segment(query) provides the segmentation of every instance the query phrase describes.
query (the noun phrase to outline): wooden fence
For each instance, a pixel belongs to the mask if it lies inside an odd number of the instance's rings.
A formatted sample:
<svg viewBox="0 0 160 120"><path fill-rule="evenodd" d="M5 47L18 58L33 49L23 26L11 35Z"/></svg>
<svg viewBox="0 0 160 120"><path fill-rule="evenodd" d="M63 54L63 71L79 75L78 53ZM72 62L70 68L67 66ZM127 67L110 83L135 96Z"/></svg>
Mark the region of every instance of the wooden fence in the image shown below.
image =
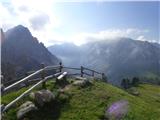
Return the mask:
<svg viewBox="0 0 160 120"><path fill-rule="evenodd" d="M4 94L6 93L7 95L7 92L12 90L15 87L22 83L26 83L26 81L29 82L28 79L30 79L34 76L38 74L42 75L41 76L41 79L37 80L39 81L37 82L31 87L19 96L14 100L5 106L3 105L1 105L1 111L4 112L6 111L18 101L24 97L25 96L29 94L32 90L40 85L42 85L42 88L46 89L46 81L51 80L53 78L59 79L59 80L64 78L64 77L68 76L81 75L79 76L84 77L84 75L95 77L95 74L97 74L101 75L101 78L99 78L103 80L107 78L106 77L104 73L101 73L91 69L83 67L82 65L81 68L67 67L63 66L62 63L58 63L60 64L56 66L49 66L45 67L43 63L42 66L43 67L39 70L38 70L24 78L6 87L1 87L1 93ZM76 73L72 74L73 73L67 73L65 70L64 72L64 68L67 69L77 70L81 72L80 73ZM57 70L59 71L55 73L46 77L45 75L48 70ZM90 74L86 72L85 71L85 70L89 71L93 74Z"/></svg>

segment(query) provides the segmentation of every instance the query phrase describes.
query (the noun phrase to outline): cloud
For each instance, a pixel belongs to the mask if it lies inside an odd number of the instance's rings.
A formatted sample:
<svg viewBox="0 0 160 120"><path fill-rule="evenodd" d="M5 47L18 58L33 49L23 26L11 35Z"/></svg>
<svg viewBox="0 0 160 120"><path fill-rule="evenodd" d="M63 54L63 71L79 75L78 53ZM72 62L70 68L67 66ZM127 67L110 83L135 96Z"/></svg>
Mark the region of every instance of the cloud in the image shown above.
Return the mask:
<svg viewBox="0 0 160 120"><path fill-rule="evenodd" d="M51 45L56 43L69 42L73 42L78 45L80 45L90 41L97 40L104 40L108 39L109 40L113 39L117 37L127 37L144 41L144 40L148 40L145 35L150 30L146 29L133 28L119 29L108 29L92 33L86 32L81 32L72 34L72 33L65 35L60 32L55 31L58 30L63 30L63 24L59 18L54 14L55 11L53 10L55 3L55 1L51 0L47 0L39 2L35 0L12 0L8 1L0 2L0 10L4 12L0 12L0 27L2 27L5 31L10 28L19 24L23 25L29 28L29 29L33 35L33 36L37 37L39 41L43 42L46 46ZM56 0L56 3L60 1ZM61 0L61 3L65 1Z"/></svg>
<svg viewBox="0 0 160 120"><path fill-rule="evenodd" d="M38 40L42 42L46 45L50 42L51 39L56 39L56 40L60 39L60 40L62 39L60 34L57 34L54 30L58 28L60 25L61 24L59 19L54 15L54 11L52 10L55 4L53 0L47 0L39 2L40 1L30 0L9 0L11 1L6 1L0 2L0 10L4 12L1 12L0 15L0 27L5 31L10 28L11 28L20 24L24 26L29 28L29 29L33 35L34 36L38 38Z"/></svg>
<svg viewBox="0 0 160 120"><path fill-rule="evenodd" d="M23 12L29 12L30 11L27 6L23 5L18 8L18 9Z"/></svg>
<svg viewBox="0 0 160 120"><path fill-rule="evenodd" d="M142 30L137 28L129 28L127 29L109 29L102 31L101 31L94 33L81 33L76 35L71 39L75 42L74 43L78 45L83 44L87 42L93 41L106 40L113 40L120 37L125 37L134 39L139 40L145 41L147 40L144 36L143 34L148 32L150 31L146 29Z"/></svg>
<svg viewBox="0 0 160 120"><path fill-rule="evenodd" d="M137 40L146 41L146 38L142 35L140 36L138 36Z"/></svg>
<svg viewBox="0 0 160 120"><path fill-rule="evenodd" d="M31 18L29 19L31 20L29 20L31 24L31 27L35 30L39 30L44 28L47 23L49 23L49 16L46 14L40 14L35 16Z"/></svg>

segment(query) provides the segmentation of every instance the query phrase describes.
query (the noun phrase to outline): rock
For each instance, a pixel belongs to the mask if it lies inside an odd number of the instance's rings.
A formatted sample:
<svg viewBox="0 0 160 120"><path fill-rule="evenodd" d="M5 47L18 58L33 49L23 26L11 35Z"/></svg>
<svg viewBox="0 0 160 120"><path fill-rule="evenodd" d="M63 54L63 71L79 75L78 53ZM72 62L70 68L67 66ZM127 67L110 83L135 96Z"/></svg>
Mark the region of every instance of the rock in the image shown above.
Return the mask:
<svg viewBox="0 0 160 120"><path fill-rule="evenodd" d="M139 96L140 93L137 91L132 91L132 93L130 94L137 96Z"/></svg>
<svg viewBox="0 0 160 120"><path fill-rule="evenodd" d="M36 102L34 103L38 103L36 104L41 107L45 105L43 104L50 102L55 99L55 96L51 91L47 90L41 90L30 94L30 97Z"/></svg>
<svg viewBox="0 0 160 120"><path fill-rule="evenodd" d="M63 103L64 103L69 100L70 97L69 94L61 93L58 95L58 99Z"/></svg>
<svg viewBox="0 0 160 120"><path fill-rule="evenodd" d="M69 91L72 86L73 85L68 85L63 88L58 89L58 92L63 93L67 92L68 91Z"/></svg>
<svg viewBox="0 0 160 120"><path fill-rule="evenodd" d="M19 107L19 111L17 113L17 119L21 119L26 116L26 114L32 111L38 110L37 109L37 107L30 101L28 101L26 102Z"/></svg>
<svg viewBox="0 0 160 120"><path fill-rule="evenodd" d="M139 92L136 88L132 87L134 88L130 88L128 91L129 93L135 96L139 96L141 94Z"/></svg>
<svg viewBox="0 0 160 120"><path fill-rule="evenodd" d="M74 79L79 80L86 80L87 78L76 76L76 78Z"/></svg>
<svg viewBox="0 0 160 120"><path fill-rule="evenodd" d="M93 84L87 79L83 79L85 80L78 80L74 82L73 81L73 85L83 87Z"/></svg>

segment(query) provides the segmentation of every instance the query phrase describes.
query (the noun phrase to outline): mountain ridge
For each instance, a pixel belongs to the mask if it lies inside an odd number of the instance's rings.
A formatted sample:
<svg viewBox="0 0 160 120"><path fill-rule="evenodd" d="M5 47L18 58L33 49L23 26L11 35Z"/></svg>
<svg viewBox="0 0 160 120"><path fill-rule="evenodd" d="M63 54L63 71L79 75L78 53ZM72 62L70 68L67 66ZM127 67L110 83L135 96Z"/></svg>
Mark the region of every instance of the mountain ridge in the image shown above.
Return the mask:
<svg viewBox="0 0 160 120"><path fill-rule="evenodd" d="M21 25L19 25L15 27L10 29L4 33L4 35L5 37L1 46L2 48L2 73L6 79L7 80L8 80L22 76L27 72L33 70L39 69L41 67L41 63L43 63L47 66L48 65L53 65L58 64L59 60L55 55L52 55L44 45L43 43L39 42L37 38L33 37L29 29ZM12 74L12 75L9 74L13 73ZM11 70L8 69L10 68Z"/></svg>
<svg viewBox="0 0 160 120"><path fill-rule="evenodd" d="M68 63L64 62L64 64L68 65L77 66L75 67L83 66L90 67L88 68L99 70L97 71L103 72L107 74L111 83L116 84L120 84L122 78L126 77L143 76L149 72L160 75L160 44L156 43L152 43L143 41L133 40L129 38L119 38L119 39L111 41L105 40L97 42L91 42L80 46L78 47L77 45L78 53L77 51L78 56L76 59L74 56L72 60L69 60L73 57L71 55L67 55L60 51L61 49L61 45L59 45L58 52L59 53L55 52L56 56L62 59L62 62L67 60L69 61ZM58 51L56 47L53 46L48 48L50 52ZM66 52L68 50L68 46L67 46L62 50ZM76 52L75 48L71 48L68 52L72 51ZM63 57L65 57L65 60L63 60ZM62 44L62 46L66 46L64 45Z"/></svg>

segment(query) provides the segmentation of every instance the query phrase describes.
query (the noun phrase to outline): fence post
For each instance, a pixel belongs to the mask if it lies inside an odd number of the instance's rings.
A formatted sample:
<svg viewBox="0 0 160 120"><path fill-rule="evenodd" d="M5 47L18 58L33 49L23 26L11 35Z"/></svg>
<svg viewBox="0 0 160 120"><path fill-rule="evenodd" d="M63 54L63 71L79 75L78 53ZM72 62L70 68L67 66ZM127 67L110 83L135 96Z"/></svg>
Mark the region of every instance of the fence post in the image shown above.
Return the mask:
<svg viewBox="0 0 160 120"><path fill-rule="evenodd" d="M29 80L26 80L25 85L28 86L29 84ZM25 76L26 77L29 75L26 71Z"/></svg>
<svg viewBox="0 0 160 120"><path fill-rule="evenodd" d="M102 74L102 80L105 82L107 82L107 78L103 72Z"/></svg>
<svg viewBox="0 0 160 120"><path fill-rule="evenodd" d="M84 70L83 66L81 66L81 77L83 77L83 70Z"/></svg>
<svg viewBox="0 0 160 120"><path fill-rule="evenodd" d="M44 79L45 77L45 69L44 71L45 66L42 62L41 67L43 69L41 73L41 78ZM46 82L43 82L42 84L42 88L46 89Z"/></svg>
<svg viewBox="0 0 160 120"><path fill-rule="evenodd" d="M62 62L59 63L60 66L59 71L62 72L62 67L63 69Z"/></svg>
<svg viewBox="0 0 160 120"><path fill-rule="evenodd" d="M92 70L92 75L94 78L94 70Z"/></svg>

